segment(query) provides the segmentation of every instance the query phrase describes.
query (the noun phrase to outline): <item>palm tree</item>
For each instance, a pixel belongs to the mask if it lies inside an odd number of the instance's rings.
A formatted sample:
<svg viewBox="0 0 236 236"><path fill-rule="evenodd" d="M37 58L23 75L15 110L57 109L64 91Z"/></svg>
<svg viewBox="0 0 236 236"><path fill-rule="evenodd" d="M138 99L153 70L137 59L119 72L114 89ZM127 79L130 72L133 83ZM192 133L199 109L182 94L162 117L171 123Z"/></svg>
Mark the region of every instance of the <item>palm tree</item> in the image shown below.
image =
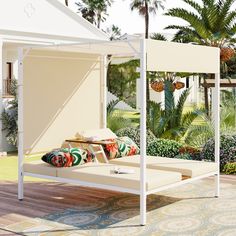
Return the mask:
<svg viewBox="0 0 236 236"><path fill-rule="evenodd" d="M79 8L79 10L82 14L82 18L83 17L89 21L90 23L95 24L99 29L101 26L101 22L105 21L106 19L108 7L110 7L113 1L114 0L81 0L81 1L76 3L76 4Z"/></svg>
<svg viewBox="0 0 236 236"><path fill-rule="evenodd" d="M231 8L235 0L202 0L202 3L198 3L197 1L193 0L182 0L187 4L193 9L189 11L183 8L173 8L168 11L165 15L179 18L185 21L187 24L186 26L180 25L171 25L165 28L177 30L177 33L175 34L174 41L187 43L192 42L197 44L210 46L230 49L230 48L236 41L234 37L236 34L236 25L235 21L236 17L236 11L232 11ZM207 88L205 89L205 106L208 114L209 107L208 102ZM209 75L210 78L213 78L212 75Z"/></svg>
<svg viewBox="0 0 236 236"><path fill-rule="evenodd" d="M202 4L200 4L194 0L182 0L187 4L192 7L193 11L189 11L185 9L181 8L173 8L168 11L165 15L176 17L181 19L187 22L188 24L187 26L173 25L166 27L166 29L174 29L179 31L175 35L175 41L190 42L194 42L198 44L217 47L221 48L229 45L236 42L236 41L233 37L236 33L236 25L235 21L236 17L236 12L231 10L232 5L236 0L202 0Z"/></svg>
<svg viewBox="0 0 236 236"><path fill-rule="evenodd" d="M155 14L156 14L159 9L160 8L164 9L164 7L163 2L166 0L133 0L131 4L131 10L138 10L139 14L145 18L145 38L149 38L149 17L150 13Z"/></svg>

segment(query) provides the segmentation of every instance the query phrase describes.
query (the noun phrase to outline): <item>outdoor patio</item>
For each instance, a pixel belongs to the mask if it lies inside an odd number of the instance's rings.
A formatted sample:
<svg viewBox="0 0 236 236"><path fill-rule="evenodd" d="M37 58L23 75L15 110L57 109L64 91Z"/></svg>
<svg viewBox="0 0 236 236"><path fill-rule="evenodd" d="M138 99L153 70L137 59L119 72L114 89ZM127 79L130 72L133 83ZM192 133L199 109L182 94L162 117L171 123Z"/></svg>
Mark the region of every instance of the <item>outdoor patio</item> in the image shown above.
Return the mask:
<svg viewBox="0 0 236 236"><path fill-rule="evenodd" d="M25 182L25 197L23 202L17 201L17 183L13 181L0 182L0 235L132 235L204 235L214 236L218 235L231 236L236 235L236 176L222 176L221 195L219 199L213 198L214 192L213 178L202 180L153 195L148 196L148 206L147 225L143 227L138 226L139 218L139 197L134 195L94 189L50 182Z"/></svg>

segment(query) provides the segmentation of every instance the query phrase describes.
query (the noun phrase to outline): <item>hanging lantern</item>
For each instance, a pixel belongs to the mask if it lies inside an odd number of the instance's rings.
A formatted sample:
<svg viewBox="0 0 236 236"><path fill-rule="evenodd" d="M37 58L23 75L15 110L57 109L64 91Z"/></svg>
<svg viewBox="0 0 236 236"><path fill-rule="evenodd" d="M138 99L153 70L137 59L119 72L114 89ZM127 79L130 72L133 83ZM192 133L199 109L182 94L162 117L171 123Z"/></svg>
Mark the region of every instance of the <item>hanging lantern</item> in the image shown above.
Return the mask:
<svg viewBox="0 0 236 236"><path fill-rule="evenodd" d="M225 48L221 48L220 55L220 57L221 61L226 62L230 60L235 54L235 50L231 48L227 47L223 47Z"/></svg>
<svg viewBox="0 0 236 236"><path fill-rule="evenodd" d="M158 92L162 92L164 89L164 82L162 81L155 81L151 83L151 87L154 91Z"/></svg>

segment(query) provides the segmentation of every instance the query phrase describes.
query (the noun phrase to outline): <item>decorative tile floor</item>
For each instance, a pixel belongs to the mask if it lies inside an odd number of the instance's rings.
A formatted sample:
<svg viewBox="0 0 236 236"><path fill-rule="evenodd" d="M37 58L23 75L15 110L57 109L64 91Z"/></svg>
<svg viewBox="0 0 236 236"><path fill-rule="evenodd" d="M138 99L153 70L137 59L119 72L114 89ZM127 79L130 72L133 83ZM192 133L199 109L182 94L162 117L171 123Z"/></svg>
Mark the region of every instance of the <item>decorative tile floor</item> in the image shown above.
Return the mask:
<svg viewBox="0 0 236 236"><path fill-rule="evenodd" d="M45 217L32 219L22 222L3 227L6 231L0 229L0 235L14 235L15 232L21 235L33 236L44 235L52 236L67 235L73 236L78 235L85 236L89 235L94 236L110 236L141 235L139 236L149 235L172 236L172 235L187 236L236 236L236 185L229 183L221 183L221 197L217 199L212 197L214 194L214 185L212 180L203 180L195 183L162 192L157 195L152 195L148 197L148 224L144 227L138 226L139 220L139 197L134 195L117 193L118 194L103 201L91 201L80 206L78 205L74 208L69 208L65 210L50 214Z"/></svg>

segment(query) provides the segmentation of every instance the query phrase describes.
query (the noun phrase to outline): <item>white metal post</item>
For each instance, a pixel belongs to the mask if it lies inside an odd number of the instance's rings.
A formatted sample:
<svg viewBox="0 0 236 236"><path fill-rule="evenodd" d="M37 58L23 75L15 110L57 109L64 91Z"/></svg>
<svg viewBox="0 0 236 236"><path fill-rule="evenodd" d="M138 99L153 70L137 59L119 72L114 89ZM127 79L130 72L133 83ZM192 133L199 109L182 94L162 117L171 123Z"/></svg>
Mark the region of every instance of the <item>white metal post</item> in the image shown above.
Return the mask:
<svg viewBox="0 0 236 236"><path fill-rule="evenodd" d="M1 57L0 62L0 115L2 114L3 108L3 81L4 77L3 72L3 65L4 61L3 54L3 42L4 41L0 40L0 59ZM3 150L3 142L2 138L3 140L2 129L2 122L0 118L0 134L1 132L0 141L0 152L4 151Z"/></svg>
<svg viewBox="0 0 236 236"><path fill-rule="evenodd" d="M140 121L140 172L140 224L145 226L146 222L146 40L142 39L140 43L140 97L141 114Z"/></svg>
<svg viewBox="0 0 236 236"><path fill-rule="evenodd" d="M107 57L106 55L104 56L105 55L101 56L101 72L102 90L102 94L103 102L102 107L103 113L102 124L102 128L106 128L107 126L107 66L108 68L107 61Z"/></svg>
<svg viewBox="0 0 236 236"><path fill-rule="evenodd" d="M23 180L24 176L23 169L24 155L23 140L24 142L23 135L23 57L24 57L22 48L18 49L18 198L19 200L23 200L23 195L24 197L23 190Z"/></svg>
<svg viewBox="0 0 236 236"><path fill-rule="evenodd" d="M218 197L219 197L220 193L220 72L215 74L215 85L213 99L213 113L214 117L215 135L215 161L217 164L218 168L218 172L215 176L215 196Z"/></svg>

